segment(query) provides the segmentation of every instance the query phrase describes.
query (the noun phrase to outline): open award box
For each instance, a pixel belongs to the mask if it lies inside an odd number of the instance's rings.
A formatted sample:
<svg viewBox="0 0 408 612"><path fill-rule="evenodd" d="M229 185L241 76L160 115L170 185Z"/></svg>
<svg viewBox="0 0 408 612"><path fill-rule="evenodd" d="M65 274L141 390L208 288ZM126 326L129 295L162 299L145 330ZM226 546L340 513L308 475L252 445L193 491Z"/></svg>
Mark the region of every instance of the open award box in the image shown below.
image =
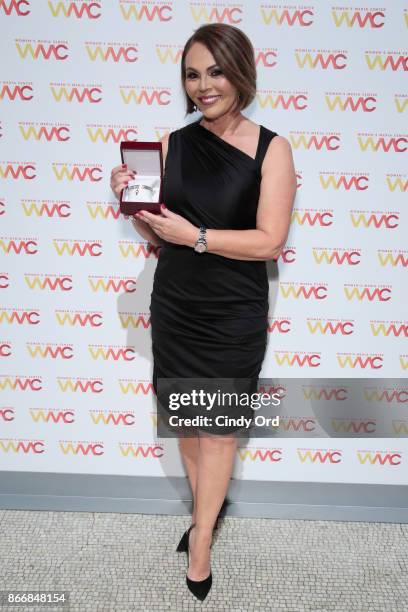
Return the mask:
<svg viewBox="0 0 408 612"><path fill-rule="evenodd" d="M122 141L120 145L122 163L126 164L128 169L136 172L135 178L130 180L127 186L122 190L120 198L120 212L126 215L132 215L141 210L146 210L157 215L161 213L160 205L162 201L162 189L163 167L162 142Z"/></svg>

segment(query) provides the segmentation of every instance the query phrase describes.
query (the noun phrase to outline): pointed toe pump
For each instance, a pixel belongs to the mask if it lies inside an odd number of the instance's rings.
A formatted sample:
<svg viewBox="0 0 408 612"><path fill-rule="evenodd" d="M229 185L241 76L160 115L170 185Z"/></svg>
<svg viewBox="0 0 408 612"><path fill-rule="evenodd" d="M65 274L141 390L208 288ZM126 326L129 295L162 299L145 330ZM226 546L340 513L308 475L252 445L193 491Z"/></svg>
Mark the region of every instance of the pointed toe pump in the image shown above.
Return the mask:
<svg viewBox="0 0 408 612"><path fill-rule="evenodd" d="M201 601L205 599L212 586L212 574L211 569L209 575L204 579L199 581L195 581L191 579L186 575L186 583L190 591L195 597ZM191 529L196 525L191 525L187 532L187 554L188 566L189 564L189 536Z"/></svg>

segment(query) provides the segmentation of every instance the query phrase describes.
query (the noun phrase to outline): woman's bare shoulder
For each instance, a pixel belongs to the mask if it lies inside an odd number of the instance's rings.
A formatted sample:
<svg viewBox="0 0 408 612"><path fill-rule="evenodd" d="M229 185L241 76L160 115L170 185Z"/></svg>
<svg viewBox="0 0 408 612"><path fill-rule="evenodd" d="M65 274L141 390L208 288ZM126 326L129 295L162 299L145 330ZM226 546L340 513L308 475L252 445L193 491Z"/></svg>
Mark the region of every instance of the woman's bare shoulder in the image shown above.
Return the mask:
<svg viewBox="0 0 408 612"><path fill-rule="evenodd" d="M262 175L266 172L275 172L279 169L284 169L288 170L294 174L294 166L293 153L290 141L285 137L276 133L276 135L270 140L262 165Z"/></svg>

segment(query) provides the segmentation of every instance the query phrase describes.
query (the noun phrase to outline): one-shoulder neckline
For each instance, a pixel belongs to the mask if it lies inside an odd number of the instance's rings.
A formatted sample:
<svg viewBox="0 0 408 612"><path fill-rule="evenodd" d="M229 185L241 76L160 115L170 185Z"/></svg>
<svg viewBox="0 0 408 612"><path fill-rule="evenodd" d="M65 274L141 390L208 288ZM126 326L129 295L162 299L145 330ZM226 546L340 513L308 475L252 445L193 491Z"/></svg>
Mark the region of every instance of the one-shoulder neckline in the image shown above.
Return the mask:
<svg viewBox="0 0 408 612"><path fill-rule="evenodd" d="M260 129L258 139L255 157L253 157L248 154L241 149L230 143L213 132L207 128L200 124L201 118L195 122L195 126L196 125L203 130L214 137L216 139L222 142L233 149L241 154L253 162L257 162L260 151L262 135L263 127L260 123L259 125Z"/></svg>

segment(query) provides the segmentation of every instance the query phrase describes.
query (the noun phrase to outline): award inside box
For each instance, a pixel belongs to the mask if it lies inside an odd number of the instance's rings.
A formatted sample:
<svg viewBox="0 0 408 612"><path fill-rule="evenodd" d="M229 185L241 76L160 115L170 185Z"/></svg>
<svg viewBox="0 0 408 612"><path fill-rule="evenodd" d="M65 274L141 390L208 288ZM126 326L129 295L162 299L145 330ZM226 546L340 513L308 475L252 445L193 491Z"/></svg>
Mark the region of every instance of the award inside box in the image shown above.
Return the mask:
<svg viewBox="0 0 408 612"><path fill-rule="evenodd" d="M163 167L162 143L160 142L123 141L120 145L122 163L126 164L128 169L135 171L136 175L134 179L129 181L129 185L122 190L120 198L120 212L126 215L132 215L141 210L146 210L157 215L161 213L160 205L162 201L162 189Z"/></svg>

